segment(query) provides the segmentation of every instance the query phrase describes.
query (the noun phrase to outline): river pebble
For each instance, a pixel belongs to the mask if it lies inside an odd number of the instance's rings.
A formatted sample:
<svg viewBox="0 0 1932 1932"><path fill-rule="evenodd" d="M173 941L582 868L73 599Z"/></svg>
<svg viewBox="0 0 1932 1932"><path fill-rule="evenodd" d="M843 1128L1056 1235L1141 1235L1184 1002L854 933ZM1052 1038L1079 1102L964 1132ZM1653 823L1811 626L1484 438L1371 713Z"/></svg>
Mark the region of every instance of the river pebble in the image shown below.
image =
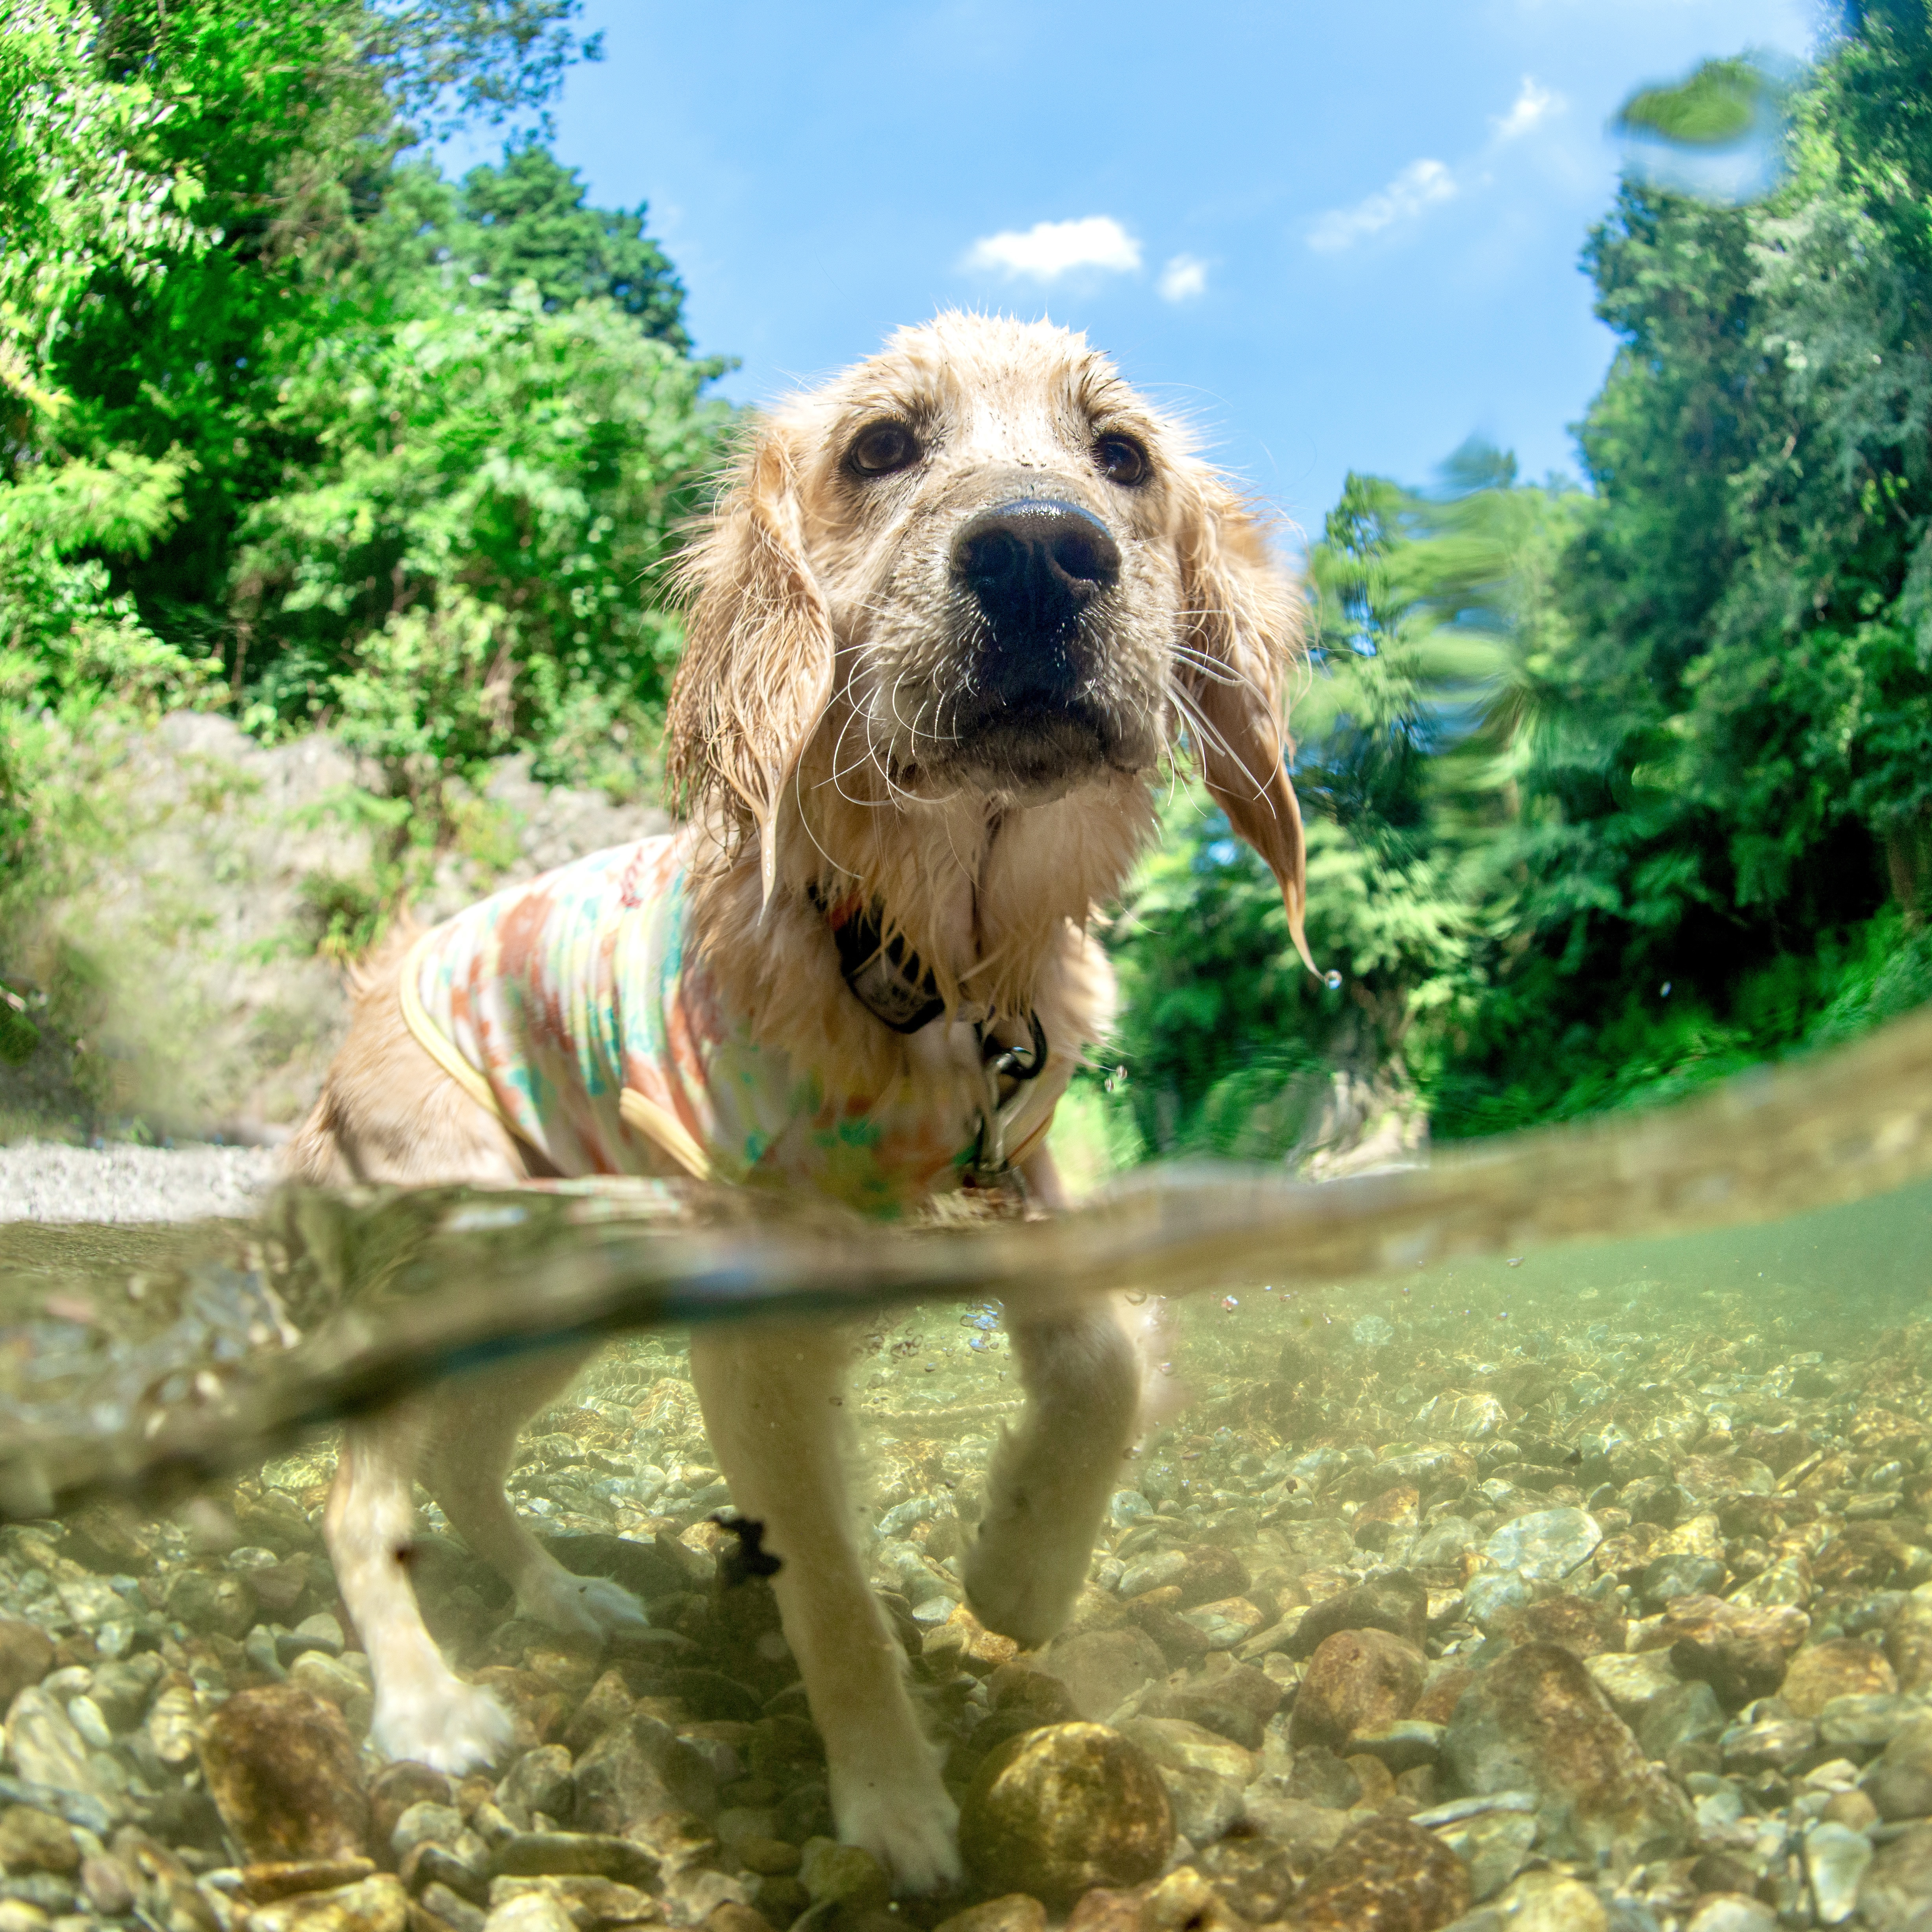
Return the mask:
<svg viewBox="0 0 1932 1932"><path fill-rule="evenodd" d="M966 1796L960 1820L961 1853L977 1883L990 1892L1028 1890L1051 1906L1066 1907L1090 1887L1132 1886L1154 1875L1166 1860L1175 1833L1172 1808L1159 1771L1144 1749L1120 1733L1096 1724L1072 1723L1042 1727L1009 1741L983 1763Z"/></svg>

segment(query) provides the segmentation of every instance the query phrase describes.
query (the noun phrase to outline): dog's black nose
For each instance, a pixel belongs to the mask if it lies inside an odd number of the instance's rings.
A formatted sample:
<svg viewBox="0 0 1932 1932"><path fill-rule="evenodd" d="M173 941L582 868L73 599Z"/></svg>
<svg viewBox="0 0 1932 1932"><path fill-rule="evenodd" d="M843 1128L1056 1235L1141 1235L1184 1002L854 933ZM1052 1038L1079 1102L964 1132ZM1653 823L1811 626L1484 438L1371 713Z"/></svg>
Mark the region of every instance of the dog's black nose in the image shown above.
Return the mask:
<svg viewBox="0 0 1932 1932"><path fill-rule="evenodd" d="M953 543L951 560L954 574L970 590L991 625L994 641L1004 650L1061 644L1072 634L1082 609L1097 593L1117 582L1121 563L1118 546L1104 524L1094 514L1066 501L1030 497L991 508L976 514L961 529Z"/></svg>

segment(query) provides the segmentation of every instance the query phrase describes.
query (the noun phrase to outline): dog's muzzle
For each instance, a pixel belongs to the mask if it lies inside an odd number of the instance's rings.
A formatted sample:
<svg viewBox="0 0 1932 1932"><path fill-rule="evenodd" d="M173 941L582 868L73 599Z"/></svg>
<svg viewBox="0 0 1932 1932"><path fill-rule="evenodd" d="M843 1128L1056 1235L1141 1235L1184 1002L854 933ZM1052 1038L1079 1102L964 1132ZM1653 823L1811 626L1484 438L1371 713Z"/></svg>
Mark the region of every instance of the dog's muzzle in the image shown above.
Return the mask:
<svg viewBox="0 0 1932 1932"><path fill-rule="evenodd" d="M1082 616L1095 599L1118 583L1121 554L1113 536L1098 517L1071 502L1047 498L1024 498L985 509L966 522L953 541L950 560L954 580L970 594L986 624L980 674L986 694L1004 707L1061 706L1079 692L1084 674L1077 643Z"/></svg>

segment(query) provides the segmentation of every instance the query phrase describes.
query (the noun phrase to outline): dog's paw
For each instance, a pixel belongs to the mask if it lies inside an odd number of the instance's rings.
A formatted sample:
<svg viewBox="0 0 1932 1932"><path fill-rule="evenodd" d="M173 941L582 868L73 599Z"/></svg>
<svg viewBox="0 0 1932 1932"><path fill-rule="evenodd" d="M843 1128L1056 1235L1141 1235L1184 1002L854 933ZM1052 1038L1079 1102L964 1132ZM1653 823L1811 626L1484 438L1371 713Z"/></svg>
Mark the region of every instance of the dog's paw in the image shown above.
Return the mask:
<svg viewBox="0 0 1932 1932"><path fill-rule="evenodd" d="M424 1685L378 1694L370 1729L370 1742L386 1759L418 1762L448 1774L460 1774L489 1766L502 1755L512 1742L514 1726L509 1714L489 1690L448 1676Z"/></svg>
<svg viewBox="0 0 1932 1932"><path fill-rule="evenodd" d="M560 1631L596 1636L648 1628L648 1618L636 1596L608 1579L575 1576L560 1570L526 1584L519 1594L520 1607L526 1615Z"/></svg>
<svg viewBox="0 0 1932 1932"><path fill-rule="evenodd" d="M835 1778L832 1808L842 1840L869 1852L891 1875L896 1892L917 1894L941 1890L960 1880L962 1869L957 1844L958 1809L934 1771L920 1777L892 1780L869 1779L856 1786Z"/></svg>
<svg viewBox="0 0 1932 1932"><path fill-rule="evenodd" d="M1047 1534L1038 1522L1016 1514L998 1516L986 1522L963 1559L962 1577L968 1606L982 1625L1029 1649L1043 1645L1064 1628L1090 1565L1092 1542L1084 1523L1070 1533Z"/></svg>

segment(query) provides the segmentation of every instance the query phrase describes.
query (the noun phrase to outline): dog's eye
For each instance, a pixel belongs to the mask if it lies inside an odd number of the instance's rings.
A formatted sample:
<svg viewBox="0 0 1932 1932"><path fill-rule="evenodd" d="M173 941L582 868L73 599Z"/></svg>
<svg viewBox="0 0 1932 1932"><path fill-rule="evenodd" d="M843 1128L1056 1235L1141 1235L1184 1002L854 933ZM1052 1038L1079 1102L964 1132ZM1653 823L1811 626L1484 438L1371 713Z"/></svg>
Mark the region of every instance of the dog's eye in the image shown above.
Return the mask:
<svg viewBox="0 0 1932 1932"><path fill-rule="evenodd" d="M1123 436L1106 436L1098 440L1093 452L1097 468L1111 481L1123 485L1134 485L1144 480L1150 467L1146 452L1136 442Z"/></svg>
<svg viewBox="0 0 1932 1932"><path fill-rule="evenodd" d="M921 452L916 436L907 425L894 421L874 424L862 431L852 443L848 458L852 468L862 476L878 476L904 469L918 460Z"/></svg>

